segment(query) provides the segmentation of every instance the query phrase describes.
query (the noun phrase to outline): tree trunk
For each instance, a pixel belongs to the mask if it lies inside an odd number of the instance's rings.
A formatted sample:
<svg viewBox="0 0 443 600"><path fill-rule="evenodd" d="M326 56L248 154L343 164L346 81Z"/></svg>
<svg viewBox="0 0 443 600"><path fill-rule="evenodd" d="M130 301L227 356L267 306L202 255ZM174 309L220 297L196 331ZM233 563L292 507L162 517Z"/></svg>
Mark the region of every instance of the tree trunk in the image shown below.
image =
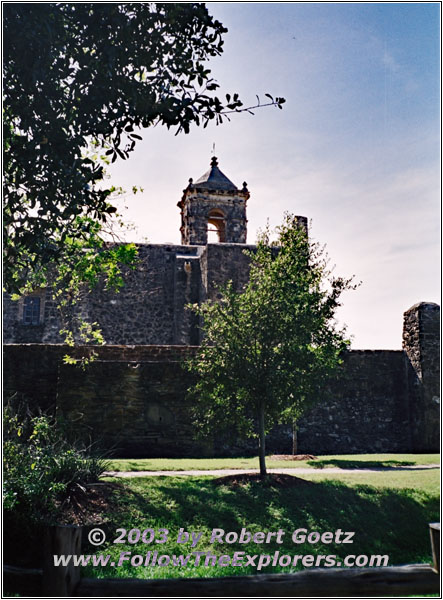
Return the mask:
<svg viewBox="0 0 443 600"><path fill-rule="evenodd" d="M297 440L297 424L295 420L293 422L293 441L292 454L295 455L298 453Z"/></svg>
<svg viewBox="0 0 443 600"><path fill-rule="evenodd" d="M266 470L265 453L265 424L264 403L262 403L259 408L258 422L259 430L259 454L260 474L261 478L265 478L267 474Z"/></svg>

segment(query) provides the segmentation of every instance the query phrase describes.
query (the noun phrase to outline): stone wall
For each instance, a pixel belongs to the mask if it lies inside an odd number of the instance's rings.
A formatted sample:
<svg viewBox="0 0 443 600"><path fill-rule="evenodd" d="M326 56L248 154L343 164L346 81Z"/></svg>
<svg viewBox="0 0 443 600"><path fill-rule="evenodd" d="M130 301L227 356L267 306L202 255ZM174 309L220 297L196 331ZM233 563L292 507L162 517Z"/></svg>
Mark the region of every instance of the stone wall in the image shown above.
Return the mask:
<svg viewBox="0 0 443 600"><path fill-rule="evenodd" d="M255 248L241 244L211 244L204 246L176 246L166 245L138 245L138 261L135 269L125 268L125 284L119 292L108 291L100 284L89 293L85 293L73 311L90 322L97 322L108 344L168 345L175 344L191 345L200 343L200 336L197 317L185 307L189 304L198 303L207 298L216 299L218 294L217 287L232 279L237 290L247 282L249 271L249 260L243 253L245 248ZM40 296L43 309L40 325L24 325L23 320L23 307L21 301L12 301L8 295L4 294L4 343L41 343L56 344L64 341L59 332L62 327L56 307L48 291L40 290L32 294Z"/></svg>
<svg viewBox="0 0 443 600"><path fill-rule="evenodd" d="M412 433L414 446L420 451L426 451L430 449L439 447L440 391L440 308L437 304L421 302L415 305L404 313L403 346L407 358L409 386L411 393L411 410L413 426Z"/></svg>
<svg viewBox="0 0 443 600"><path fill-rule="evenodd" d="M98 323L108 344L191 344L197 341L196 323L190 312L185 309L186 304L199 302L201 293L201 279L199 258L203 248L194 246L176 246L166 245L138 245L138 260L135 270L125 268L125 284L119 292L107 291L100 284L90 293L85 293L81 300L77 305L75 312L92 322ZM63 338L59 332L62 326L56 308L48 292L44 297L44 317L41 324L35 326L23 324L20 302L11 300L9 296L5 294L4 307L4 342L9 343L63 343Z"/></svg>
<svg viewBox="0 0 443 600"><path fill-rule="evenodd" d="M230 280L232 281L235 290L241 290L247 282L249 277L249 266L250 262L249 257L245 255L245 250L252 251L257 247L243 244L207 244L201 258L202 272L202 281L205 294L205 298L216 300L220 297L219 288Z"/></svg>
<svg viewBox="0 0 443 600"><path fill-rule="evenodd" d="M164 244L149 245L143 244L138 245L138 259L134 269L124 268L125 284L119 292L107 291L100 283L89 293L85 292L74 308L74 315L99 324L107 344L152 345L193 345L201 342L198 317L186 308L188 304L199 303L209 298L215 300L219 297L219 287L232 280L235 289L240 291L247 282L249 275L249 258L245 255L244 250L254 251L255 246L236 243L222 243L197 246L184 246ZM40 289L31 294L39 297L42 309L40 323L36 325L24 325L23 320L23 300L13 301L4 293L4 343L38 343L59 344L65 341L59 330L67 326L61 323L58 310L48 290ZM297 218L306 226L302 216Z"/></svg>
<svg viewBox="0 0 443 600"><path fill-rule="evenodd" d="M10 403L16 406L24 403L34 410L40 408L44 411L50 411L55 412L56 392L58 377L58 369L63 357L69 350L66 346L58 345L34 344L10 344L4 346L3 359L3 398L4 404Z"/></svg>
<svg viewBox="0 0 443 600"><path fill-rule="evenodd" d="M226 241L231 243L244 244L247 236L246 203L250 193L246 190L227 191L217 190L204 190L186 189L182 201L178 204L182 211L182 223L181 232L183 245L207 245L208 217L213 209L218 209L224 216L224 239L219 241Z"/></svg>
<svg viewBox="0 0 443 600"><path fill-rule="evenodd" d="M23 299L17 300L12 300L8 294L3 294L3 338L5 343L53 343L57 341L62 341L59 331L61 327L57 309L49 291L45 289L40 289L33 292L32 296L40 298L41 307L40 314L40 321L38 325L25 325L23 322Z"/></svg>
<svg viewBox="0 0 443 600"><path fill-rule="evenodd" d="M79 346L74 349L61 344L5 344L3 350L4 384L4 403L24 401L32 407L38 407L55 412L57 392L60 388L59 381L59 372L63 365L63 357L68 354L74 357L88 357L93 350L98 361L113 363L125 361L129 363L145 362L166 363L176 363L195 352L195 348L180 346L115 346L111 345L99 346ZM69 365L78 384L86 372L78 366ZM101 379L101 384L106 386L106 379Z"/></svg>
<svg viewBox="0 0 443 600"><path fill-rule="evenodd" d="M31 405L53 410L58 416L71 422L85 438L97 441L121 456L189 456L241 454L256 454L256 442L239 439L228 443L220 433L211 441L203 444L196 441L190 421L191 406L185 396L192 377L179 366L182 360L196 351L196 347L159 345L107 346L94 348L98 359L85 369L63 364L62 358L70 349L62 345L5 345L4 372L5 401L25 401ZM438 422L434 417L435 399L430 405L405 351L376 351L350 351L347 355L339 378L320 401L298 424L298 451L303 453L332 454L383 452L438 451ZM267 438L268 452L288 453L292 452L292 426L280 426ZM92 348L82 346L76 350L79 356L86 355ZM429 351L422 347L422 354Z"/></svg>
<svg viewBox="0 0 443 600"><path fill-rule="evenodd" d="M322 400L299 421L297 435L297 448L300 453L328 454L383 452L407 452L413 449L411 435L411 423L406 357L402 351L361 351L355 350L348 353L340 376Z"/></svg>
<svg viewBox="0 0 443 600"><path fill-rule="evenodd" d="M80 380L75 369L66 365L60 367L57 394L57 417L72 424L78 437L91 440L108 449L116 456L146 457L161 456L201 456L212 452L212 447L196 441L189 416L189 406L185 400L186 390L192 379L175 361L160 362L94 361L85 371Z"/></svg>

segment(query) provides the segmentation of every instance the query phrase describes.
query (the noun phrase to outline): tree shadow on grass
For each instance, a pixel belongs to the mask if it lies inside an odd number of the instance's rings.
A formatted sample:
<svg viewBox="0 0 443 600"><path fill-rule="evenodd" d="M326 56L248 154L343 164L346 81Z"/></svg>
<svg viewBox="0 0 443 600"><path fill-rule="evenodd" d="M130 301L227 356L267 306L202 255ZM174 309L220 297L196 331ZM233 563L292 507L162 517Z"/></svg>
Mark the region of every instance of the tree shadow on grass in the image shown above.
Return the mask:
<svg viewBox="0 0 443 600"><path fill-rule="evenodd" d="M254 554L261 553L270 554L278 550L283 554L335 554L342 557L352 554L374 554L389 555L389 565L430 561L428 523L438 519L439 501L434 495L414 490L380 489L365 485L350 487L338 481L324 481L291 488L265 487L260 483L253 482L240 486L217 485L209 478L177 478L158 477L134 480L128 484L132 491L123 488L118 492L120 511L110 515L109 527L140 528L168 528L172 543L181 527L186 531L205 531L198 548L191 549L187 544L158 548L163 552L187 552L210 549L222 555L241 550ZM285 530L282 544L271 542L267 544L210 544L211 531L215 528L239 532L243 528L253 532ZM342 530L355 533L352 545L337 542L312 544L292 542L292 533L298 529L321 532Z"/></svg>
<svg viewBox="0 0 443 600"><path fill-rule="evenodd" d="M371 469L378 470L382 468L389 468L413 466L416 462L403 460L386 460L382 461L364 460L329 459L317 459L306 462L307 464L315 468L321 469L330 466L346 469Z"/></svg>

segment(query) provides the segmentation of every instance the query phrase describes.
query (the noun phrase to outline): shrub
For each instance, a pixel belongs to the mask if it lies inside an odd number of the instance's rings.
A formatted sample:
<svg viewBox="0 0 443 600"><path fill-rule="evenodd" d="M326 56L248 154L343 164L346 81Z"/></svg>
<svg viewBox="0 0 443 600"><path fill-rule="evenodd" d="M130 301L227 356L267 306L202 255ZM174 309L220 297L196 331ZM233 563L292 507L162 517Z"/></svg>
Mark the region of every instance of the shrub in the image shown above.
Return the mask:
<svg viewBox="0 0 443 600"><path fill-rule="evenodd" d="M45 415L24 415L7 408L4 417L4 481L3 498L5 511L21 517L25 517L35 523L54 521L61 503L77 490L90 483L96 482L107 466L103 458L92 453L91 449L69 441L63 429L57 426L53 417Z"/></svg>

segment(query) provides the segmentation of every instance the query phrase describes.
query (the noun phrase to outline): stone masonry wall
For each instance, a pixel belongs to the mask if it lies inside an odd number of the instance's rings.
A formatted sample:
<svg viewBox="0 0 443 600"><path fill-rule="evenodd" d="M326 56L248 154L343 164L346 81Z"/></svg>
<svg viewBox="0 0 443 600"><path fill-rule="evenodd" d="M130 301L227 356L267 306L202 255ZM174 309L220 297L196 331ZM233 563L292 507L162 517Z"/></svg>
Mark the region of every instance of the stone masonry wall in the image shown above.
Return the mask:
<svg viewBox="0 0 443 600"><path fill-rule="evenodd" d="M347 354L341 376L331 387L328 394L298 422L297 447L299 453L328 454L384 452L405 452L412 451L408 385L406 374L406 360L403 352L382 350L368 351L354 350Z"/></svg>
<svg viewBox="0 0 443 600"><path fill-rule="evenodd" d="M56 394L58 375L58 367L63 357L69 350L66 346L60 345L32 344L9 344L3 346L3 371L4 375L3 386L3 400L4 404L10 403L15 406L25 403L33 410L40 408L44 411L55 412Z"/></svg>
<svg viewBox="0 0 443 600"><path fill-rule="evenodd" d="M129 363L144 362L177 362L195 352L195 348L180 346L115 346L111 345L99 346L78 346L74 350L66 345L58 344L6 344L3 348L4 388L4 403L25 401L31 407L39 407L43 410L55 411L60 366L63 364L63 358L67 353L77 358L90 355L91 351L95 353L98 361L120 362L125 360ZM71 365L70 367L78 382L82 377L84 372L80 367ZM106 380L102 380L101 384L106 385Z"/></svg>
<svg viewBox="0 0 443 600"><path fill-rule="evenodd" d="M196 442L189 416L189 406L184 399L192 378L175 361L159 362L96 361L88 366L80 380L72 366L60 366L57 395L57 419L64 419L73 424L77 436L94 441L118 456L136 456L143 457L164 456L199 456L212 453L212 447Z"/></svg>
<svg viewBox="0 0 443 600"><path fill-rule="evenodd" d="M244 250L254 250L255 246L243 244L208 244L205 248L201 261L202 267L202 280L206 298L217 300L220 296L218 288L231 280L236 290L241 290L248 280L249 276L249 257L245 255Z"/></svg>
<svg viewBox="0 0 443 600"><path fill-rule="evenodd" d="M182 209L182 244L187 245L207 245L208 216L213 209L221 210L225 218L225 241L240 244L246 243L247 234L246 223L246 200L249 195L247 191L238 190L237 192L219 190L215 191L202 191L190 189L185 191L182 201L179 205Z"/></svg>
<svg viewBox="0 0 443 600"><path fill-rule="evenodd" d="M107 344L195 345L200 342L199 319L185 307L189 304L199 303L207 298L218 299L218 286L232 280L236 289L240 290L247 281L249 274L249 259L244 253L245 248L253 251L254 247L243 244L209 244L205 246L175 246L167 245L138 245L138 262L134 270L125 268L125 284L119 292L107 291L99 284L76 305L75 312L90 322L98 322ZM22 321L22 305L20 301L12 301L8 295L4 294L4 343L38 343L59 344L65 342L59 332L62 327L55 304L48 291L40 290L38 294L44 307L40 325L24 325Z"/></svg>
<svg viewBox="0 0 443 600"><path fill-rule="evenodd" d="M166 245L138 245L138 262L135 269L125 268L125 284L119 292L107 291L100 284L82 299L76 307L77 312L90 321L98 323L108 344L193 344L198 336L195 320L185 306L189 303L200 302L201 282L199 257L202 251L202 247ZM9 343L63 343L63 338L59 333L61 326L55 306L48 293L41 299L45 302L44 316L41 325L23 325L19 302L11 300L9 296L5 295L4 306L4 342Z"/></svg>
<svg viewBox="0 0 443 600"><path fill-rule="evenodd" d="M222 243L203 246L152 245L138 244L138 259L135 269L124 268L125 283L119 292L107 291L100 283L89 293L85 293L74 309L75 314L90 322L98 322L107 344L170 345L191 345L200 343L199 319L185 307L189 304L199 303L208 298L215 300L219 297L218 288L229 280L233 281L235 290L241 290L249 278L249 258L244 254L245 250L255 250L254 245ZM65 341L59 332L64 326L59 319L59 314L48 290L39 290L31 295L39 295L42 306L40 324L27 326L23 322L23 301L12 301L9 295L4 294L4 343L38 343L59 344Z"/></svg>
<svg viewBox="0 0 443 600"><path fill-rule="evenodd" d="M199 343L200 337L197 318L186 306L208 298L217 299L217 287L231 278L237 290L246 283L249 272L249 259L242 253L245 248L255 248L241 244L210 244L206 246L176 246L166 245L138 245L138 260L135 270L125 268L125 284L119 292L107 291L99 284L76 305L76 313L91 322L98 322L107 344L169 345L174 344L192 345ZM62 327L55 304L48 291L42 290L38 292L44 308L40 325L24 325L22 321L22 305L20 301L12 301L8 295L4 294L4 343L38 343L59 344L65 341L59 332Z"/></svg>
<svg viewBox="0 0 443 600"><path fill-rule="evenodd" d="M415 305L404 313L403 346L407 358L412 420L413 426L412 431L413 445L420 451L426 451L439 447L440 389L440 308L437 304L421 302Z"/></svg>
<svg viewBox="0 0 443 600"><path fill-rule="evenodd" d="M75 424L81 434L97 441L121 456L197 456L238 452L256 454L255 441L226 445L221 435L206 445L196 441L190 422L190 407L185 392L192 379L180 366L181 360L195 351L195 347L177 346L97 346L97 359L84 371L78 367L62 365L62 357L70 350L64 345L5 345L5 397L26 400L30 405L57 410L57 415ZM411 407L410 381L407 375L408 359L403 351L350 351L346 356L341 377L315 408L298 423L298 452L323 454L361 452L390 452L413 451L417 449L414 433L416 415L420 415L419 404ZM292 449L291 427L278 427L268 439L268 451L278 453L289 453ZM91 348L78 348L79 357Z"/></svg>
<svg viewBox="0 0 443 600"><path fill-rule="evenodd" d="M39 325L25 325L22 320L23 300L12 300L8 294L3 294L3 338L5 343L51 343L57 341L62 341L59 331L61 327L55 303L50 294L49 290L39 289L31 295L39 297L41 302L40 321Z"/></svg>

